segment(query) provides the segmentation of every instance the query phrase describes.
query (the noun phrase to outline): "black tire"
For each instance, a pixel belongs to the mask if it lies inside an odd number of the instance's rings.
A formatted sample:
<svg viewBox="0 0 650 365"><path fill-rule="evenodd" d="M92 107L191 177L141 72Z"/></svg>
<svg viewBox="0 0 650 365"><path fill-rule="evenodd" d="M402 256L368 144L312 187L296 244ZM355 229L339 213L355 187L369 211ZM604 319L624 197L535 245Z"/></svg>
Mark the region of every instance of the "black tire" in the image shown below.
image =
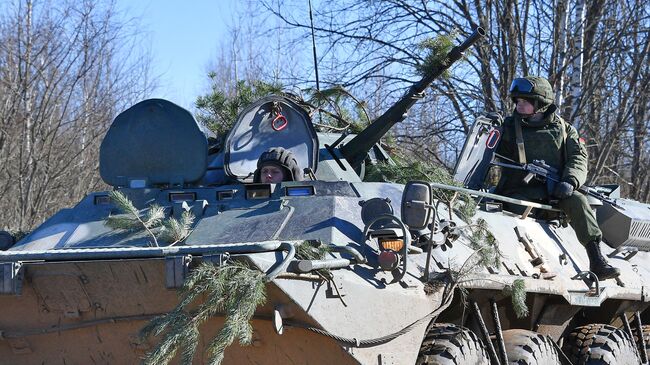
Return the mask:
<svg viewBox="0 0 650 365"><path fill-rule="evenodd" d="M641 363L636 345L630 335L622 329L618 329L612 326L603 324L589 324L591 325L582 326L575 328L565 340L563 350L573 364L604 365L614 364L619 365L637 365Z"/></svg>
<svg viewBox="0 0 650 365"><path fill-rule="evenodd" d="M463 327L456 326L451 324L437 323L433 323L429 328L422 344L416 363L416 365L466 365L464 364L489 365L489 360L488 355L483 344L473 332Z"/></svg>
<svg viewBox="0 0 650 365"><path fill-rule="evenodd" d="M545 336L535 332L521 329L512 329L503 331L504 340L509 363L521 365L541 365L560 364L560 356L556 348L553 344L551 339Z"/></svg>
<svg viewBox="0 0 650 365"><path fill-rule="evenodd" d="M650 325L643 325L642 328L643 341L644 345L644 349L646 353L647 359L650 359ZM633 326L633 330L635 344L638 344L638 331L637 331L635 326Z"/></svg>

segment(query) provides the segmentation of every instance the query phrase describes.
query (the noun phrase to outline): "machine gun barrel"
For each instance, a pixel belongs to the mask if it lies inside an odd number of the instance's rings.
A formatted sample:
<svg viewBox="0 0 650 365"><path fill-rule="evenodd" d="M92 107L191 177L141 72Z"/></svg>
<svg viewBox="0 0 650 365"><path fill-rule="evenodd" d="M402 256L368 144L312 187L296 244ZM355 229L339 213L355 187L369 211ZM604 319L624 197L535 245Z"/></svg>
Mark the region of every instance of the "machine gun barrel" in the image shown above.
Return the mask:
<svg viewBox="0 0 650 365"><path fill-rule="evenodd" d="M417 100L421 99L424 91L428 88L430 84L455 62L460 59L465 51L474 44L486 34L483 28L477 27L474 31L465 41L451 50L443 61L417 83L413 84L403 97L349 142L340 148L340 152L355 169L362 164L368 151L388 132L393 125L405 119L408 111Z"/></svg>

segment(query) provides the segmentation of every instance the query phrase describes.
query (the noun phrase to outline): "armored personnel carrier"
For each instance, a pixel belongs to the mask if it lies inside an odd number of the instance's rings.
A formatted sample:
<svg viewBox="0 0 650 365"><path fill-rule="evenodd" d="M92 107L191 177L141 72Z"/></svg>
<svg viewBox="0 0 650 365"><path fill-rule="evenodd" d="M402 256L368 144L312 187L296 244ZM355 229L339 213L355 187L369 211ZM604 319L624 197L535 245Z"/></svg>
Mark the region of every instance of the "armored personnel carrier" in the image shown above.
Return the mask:
<svg viewBox="0 0 650 365"><path fill-rule="evenodd" d="M363 182L364 164L390 160L377 141L403 117L427 86L484 34L481 28L449 53L447 60L415 85L396 104L357 136L315 132L308 111L286 96L270 96L253 103L242 112L220 151L211 154L207 139L190 113L168 101L157 99L140 102L116 117L99 151L101 178L145 217L156 205L164 218L194 215L189 234L174 241L156 240L149 227L140 230L116 229L106 223L112 217L123 215L111 192L92 192L74 207L62 210L17 242L3 232L0 264L0 364L139 364L156 346L157 337L146 339L137 334L152 320L172 312L179 301L178 291L202 262L218 267L242 261L264 274L267 300L253 314L251 346L230 345L225 351L225 364L636 364L647 361L648 331L648 296L650 232L650 206L618 197L614 188L597 211L606 242L601 245L611 264L622 270L619 279L600 282L588 270L587 254L570 227L535 216L533 210L556 211L553 207L495 195L480 189L500 133L497 119L478 118L463 149L454 177L465 186L416 181L403 184ZM306 173L303 180L261 185L252 181L259 155L273 146L291 150ZM184 362L208 363L205 351L229 313L214 313L195 337L196 353ZM465 203L478 206L476 214L469 219L438 198L438 191L471 195ZM328 248L325 257L307 258L296 254L296 247L307 242ZM497 248L501 253L500 259L476 263L483 250ZM501 209L503 201L529 208L520 216ZM490 235L473 236L478 225Z"/></svg>

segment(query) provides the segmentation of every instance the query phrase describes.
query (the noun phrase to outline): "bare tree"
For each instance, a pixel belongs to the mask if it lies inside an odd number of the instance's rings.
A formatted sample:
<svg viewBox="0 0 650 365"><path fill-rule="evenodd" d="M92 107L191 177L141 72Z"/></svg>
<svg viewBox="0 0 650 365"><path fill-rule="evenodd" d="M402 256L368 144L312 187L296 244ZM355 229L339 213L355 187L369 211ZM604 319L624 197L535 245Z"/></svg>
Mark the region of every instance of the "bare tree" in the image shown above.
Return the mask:
<svg viewBox="0 0 650 365"><path fill-rule="evenodd" d="M99 142L111 120L117 113L144 95L151 86L147 84L148 58L129 57L137 30L132 23L119 21L113 3L96 3L91 1L73 2L40 3L29 0L17 0L8 5L0 21L0 160L0 198L3 203L0 218L4 227L27 230L60 208L77 201L90 190L98 188L101 184L97 171L98 151Z"/></svg>

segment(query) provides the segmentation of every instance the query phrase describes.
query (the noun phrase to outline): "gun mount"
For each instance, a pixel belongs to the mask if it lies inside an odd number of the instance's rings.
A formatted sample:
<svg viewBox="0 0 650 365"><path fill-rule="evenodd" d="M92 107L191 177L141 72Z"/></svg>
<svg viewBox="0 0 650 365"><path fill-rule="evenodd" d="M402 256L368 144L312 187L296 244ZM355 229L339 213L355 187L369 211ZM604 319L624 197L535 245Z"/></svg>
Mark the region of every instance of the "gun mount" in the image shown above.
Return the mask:
<svg viewBox="0 0 650 365"><path fill-rule="evenodd" d="M422 94L430 85L430 84L454 63L460 59L465 51L471 46L480 40L486 34L483 28L477 27L474 31L465 41L451 50L446 56L444 60L419 81L411 86L404 96L360 133L350 141L341 147L340 151L353 168L357 169L363 162L367 153L372 147L376 143L389 131L392 126L406 118L408 110L414 105L416 101L422 98Z"/></svg>

